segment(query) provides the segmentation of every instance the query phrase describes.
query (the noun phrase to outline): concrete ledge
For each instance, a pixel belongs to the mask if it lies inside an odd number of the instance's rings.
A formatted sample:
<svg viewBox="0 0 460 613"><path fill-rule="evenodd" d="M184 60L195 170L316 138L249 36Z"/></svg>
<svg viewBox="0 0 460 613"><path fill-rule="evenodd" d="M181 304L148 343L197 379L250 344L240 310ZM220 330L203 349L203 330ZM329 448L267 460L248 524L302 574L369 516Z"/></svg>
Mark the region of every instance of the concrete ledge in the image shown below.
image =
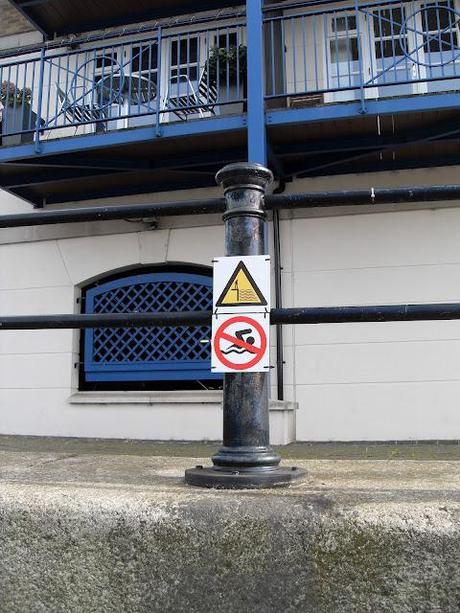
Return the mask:
<svg viewBox="0 0 460 613"><path fill-rule="evenodd" d="M4 613L86 613L277 612L335 613L348 612L397 612L458 613L460 600L460 462L365 461L302 461L297 464L310 470L310 479L288 490L249 492L204 491L183 485L183 470L204 459L46 452L0 451L0 610Z"/></svg>

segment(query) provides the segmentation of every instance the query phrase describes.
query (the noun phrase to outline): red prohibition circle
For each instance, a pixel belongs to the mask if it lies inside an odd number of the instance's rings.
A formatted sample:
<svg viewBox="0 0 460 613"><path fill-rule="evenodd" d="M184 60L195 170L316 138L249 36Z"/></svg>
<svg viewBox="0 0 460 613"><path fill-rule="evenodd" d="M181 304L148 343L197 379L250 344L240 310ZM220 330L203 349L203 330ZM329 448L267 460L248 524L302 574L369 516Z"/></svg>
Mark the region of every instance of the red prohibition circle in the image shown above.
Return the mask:
<svg viewBox="0 0 460 613"><path fill-rule="evenodd" d="M262 326L255 320L251 318L243 316L237 316L227 320L220 326L216 332L214 340L214 350L219 360L223 365L236 370L244 370L253 367L261 360L265 353L267 345L267 339L266 334ZM239 323L240 322L253 326L260 336L261 342L261 347L257 348L257 353L253 359L246 363L242 364L236 364L227 359L222 353L219 345L222 335L227 327L235 323Z"/></svg>

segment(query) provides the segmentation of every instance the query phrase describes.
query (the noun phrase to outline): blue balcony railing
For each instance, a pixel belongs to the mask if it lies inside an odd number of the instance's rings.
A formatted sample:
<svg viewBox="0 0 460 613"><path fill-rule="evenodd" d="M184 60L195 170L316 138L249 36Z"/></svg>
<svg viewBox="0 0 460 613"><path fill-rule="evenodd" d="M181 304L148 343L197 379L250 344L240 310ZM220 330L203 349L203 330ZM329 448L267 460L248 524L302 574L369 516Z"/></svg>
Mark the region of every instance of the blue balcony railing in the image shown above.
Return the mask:
<svg viewBox="0 0 460 613"><path fill-rule="evenodd" d="M153 126L160 135L162 124L245 112L247 93L246 48L251 45L252 35L244 20L236 17L197 26L158 28L145 37L119 38L113 42L73 43L64 48L46 49L20 57L4 58L0 63L3 109L3 144L15 143L14 137L37 142L78 134L99 133L141 126ZM278 99L282 107L359 100L366 111L366 100L460 90L460 15L453 0L366 2L343 3L338 7L325 0L323 4L311 2L276 5L276 14L269 6L264 13L265 56L263 60L266 88L265 95L272 109Z"/></svg>
<svg viewBox="0 0 460 613"><path fill-rule="evenodd" d="M148 38L82 47L74 50L58 49L52 52L43 50L39 56L4 61L0 67L0 79L2 83L3 119L2 136L22 135L32 140L55 138L81 133L101 132L144 125L159 126L163 123L242 112L246 94L246 31L243 23L233 23L183 32L157 29Z"/></svg>
<svg viewBox="0 0 460 613"><path fill-rule="evenodd" d="M360 99L365 103L365 99L430 93L460 89L460 15L453 0L429 2L403 2L399 0L386 2L362 2L331 8L326 6L285 11L282 16L266 17L266 44L270 50L267 71L267 94L269 98L276 98L315 95L326 103ZM285 59L280 62L280 54Z"/></svg>

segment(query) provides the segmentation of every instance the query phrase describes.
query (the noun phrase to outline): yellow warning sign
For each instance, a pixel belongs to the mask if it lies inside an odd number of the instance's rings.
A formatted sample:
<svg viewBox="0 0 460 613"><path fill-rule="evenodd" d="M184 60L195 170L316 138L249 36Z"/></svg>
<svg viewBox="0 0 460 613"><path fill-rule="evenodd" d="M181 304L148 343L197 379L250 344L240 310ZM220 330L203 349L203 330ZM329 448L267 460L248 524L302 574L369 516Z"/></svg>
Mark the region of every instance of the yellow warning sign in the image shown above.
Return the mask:
<svg viewBox="0 0 460 613"><path fill-rule="evenodd" d="M215 306L225 306L229 307L240 306L263 306L267 305L267 301L261 292L243 261L240 261L218 300Z"/></svg>

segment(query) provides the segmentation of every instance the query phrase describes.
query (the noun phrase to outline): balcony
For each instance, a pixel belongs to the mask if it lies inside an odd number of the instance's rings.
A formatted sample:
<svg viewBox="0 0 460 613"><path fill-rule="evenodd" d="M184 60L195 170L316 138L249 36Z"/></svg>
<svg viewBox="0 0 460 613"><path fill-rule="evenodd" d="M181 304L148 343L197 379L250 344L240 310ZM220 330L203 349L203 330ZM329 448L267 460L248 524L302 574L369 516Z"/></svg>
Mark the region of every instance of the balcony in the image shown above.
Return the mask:
<svg viewBox="0 0 460 613"><path fill-rule="evenodd" d="M39 206L76 199L212 185L215 170L224 163L245 159L248 139L261 137L254 128L256 116L266 122L271 164L282 178L391 167L412 167L416 158L419 164L456 163L458 109L460 105L460 15L452 1L430 2L389 2L349 3L286 2L267 7L263 14L265 53L258 63L265 79L264 105L247 117L247 102L262 96L253 88L255 64L248 66L247 55L254 43L250 28L236 10L210 22L205 19L162 27L156 25L109 38L95 34L71 40L65 47L52 43L19 56L2 58L0 65L4 109L0 155L0 185Z"/></svg>

